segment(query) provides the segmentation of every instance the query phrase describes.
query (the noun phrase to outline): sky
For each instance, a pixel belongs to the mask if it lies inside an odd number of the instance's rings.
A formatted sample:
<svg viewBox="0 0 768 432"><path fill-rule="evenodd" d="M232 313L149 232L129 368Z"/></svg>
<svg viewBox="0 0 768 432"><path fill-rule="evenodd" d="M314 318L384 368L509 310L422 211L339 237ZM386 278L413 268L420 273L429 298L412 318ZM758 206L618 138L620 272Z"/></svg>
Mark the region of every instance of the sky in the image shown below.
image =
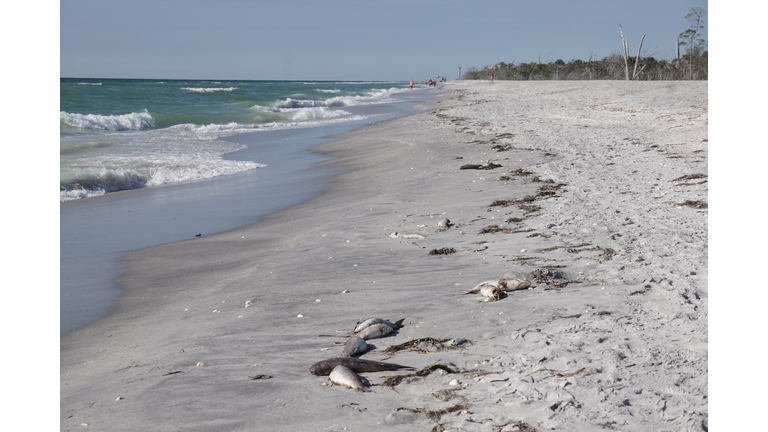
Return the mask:
<svg viewBox="0 0 768 432"><path fill-rule="evenodd" d="M361 0L255 0L60 0L60 77L105 78L304 80L422 80L439 75L454 79L471 67L482 68L499 62L512 63L581 59L586 61L593 53L600 59L622 49L618 28L622 25L633 57L644 34L643 53L658 59L672 59L677 36L690 26L685 17L693 7L709 8L706 0L554 0L550 1L484 0L385 1ZM708 18L701 35L708 41Z"/></svg>

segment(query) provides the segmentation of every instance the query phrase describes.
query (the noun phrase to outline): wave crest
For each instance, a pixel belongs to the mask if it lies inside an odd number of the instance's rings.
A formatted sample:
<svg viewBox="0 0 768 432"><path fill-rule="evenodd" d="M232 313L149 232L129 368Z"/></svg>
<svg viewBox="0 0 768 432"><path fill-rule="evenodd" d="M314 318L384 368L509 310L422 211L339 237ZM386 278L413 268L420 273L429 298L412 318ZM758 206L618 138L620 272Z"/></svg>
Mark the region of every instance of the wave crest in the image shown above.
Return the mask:
<svg viewBox="0 0 768 432"><path fill-rule="evenodd" d="M89 129L117 131L124 130L139 130L147 127L151 127L155 126L155 120L146 109L143 112L118 115L106 115L86 114L70 113L63 111L60 112L60 122L73 127Z"/></svg>
<svg viewBox="0 0 768 432"><path fill-rule="evenodd" d="M189 163L169 163L139 166L131 168L122 167L110 168L105 167L80 169L69 182L60 184L60 202L101 195L111 192L186 181L205 179L224 175L228 175L263 167L267 165L246 161L212 160L207 162Z"/></svg>
<svg viewBox="0 0 768 432"><path fill-rule="evenodd" d="M180 89L185 90L196 92L217 92L221 91L230 92L238 89L237 87L217 88L201 88L189 87L185 87Z"/></svg>

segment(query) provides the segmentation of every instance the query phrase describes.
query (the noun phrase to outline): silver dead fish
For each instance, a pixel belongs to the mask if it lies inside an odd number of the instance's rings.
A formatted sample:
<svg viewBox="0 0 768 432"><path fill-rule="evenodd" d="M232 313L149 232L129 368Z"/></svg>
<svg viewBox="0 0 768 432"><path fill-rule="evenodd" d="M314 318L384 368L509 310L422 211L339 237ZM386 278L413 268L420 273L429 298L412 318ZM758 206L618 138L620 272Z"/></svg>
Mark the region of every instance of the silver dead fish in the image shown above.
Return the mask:
<svg viewBox="0 0 768 432"><path fill-rule="evenodd" d="M507 282L504 291L513 291L526 289L531 286L531 282L527 280L518 279L514 279Z"/></svg>
<svg viewBox="0 0 768 432"><path fill-rule="evenodd" d="M388 326L395 330L403 327L402 323L404 320L404 318L399 320L394 323L380 318L372 317L360 323L358 323L352 333L358 333L367 328L377 324L383 324Z"/></svg>
<svg viewBox="0 0 768 432"><path fill-rule="evenodd" d="M393 328L386 324L379 323L368 327L357 333L358 336L365 340L379 338L385 336L394 331Z"/></svg>
<svg viewBox="0 0 768 432"><path fill-rule="evenodd" d="M333 384L345 386L357 390L364 390L365 388L359 375L347 367L342 365L338 365L333 369L329 375L329 379Z"/></svg>
<svg viewBox="0 0 768 432"><path fill-rule="evenodd" d="M492 298L498 301L502 296L502 291L498 287L491 285L484 285L480 290L480 294L484 297Z"/></svg>
<svg viewBox="0 0 768 432"><path fill-rule="evenodd" d="M347 341L345 345L344 349L342 353L342 357L351 357L355 355L367 352L371 347L365 341L362 337L358 336L351 336Z"/></svg>
<svg viewBox="0 0 768 432"><path fill-rule="evenodd" d="M492 286L497 287L500 291L505 291L507 287L507 283L505 279L501 279L497 280L488 280L480 283L465 294L478 293L481 289L486 286Z"/></svg>

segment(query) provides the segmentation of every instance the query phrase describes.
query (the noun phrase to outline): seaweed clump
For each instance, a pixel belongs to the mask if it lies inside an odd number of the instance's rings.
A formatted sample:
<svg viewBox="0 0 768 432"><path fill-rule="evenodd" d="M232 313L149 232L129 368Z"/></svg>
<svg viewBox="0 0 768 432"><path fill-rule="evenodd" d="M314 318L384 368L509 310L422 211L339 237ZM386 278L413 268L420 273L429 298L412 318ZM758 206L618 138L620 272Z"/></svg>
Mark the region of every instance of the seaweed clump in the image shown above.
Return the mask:
<svg viewBox="0 0 768 432"><path fill-rule="evenodd" d="M387 378L382 385L393 388L399 384L404 380L408 378L417 377L422 377L426 376L439 369L451 374L456 373L456 371L447 366L440 364L435 364L424 368L412 374L399 375L386 377Z"/></svg>
<svg viewBox="0 0 768 432"><path fill-rule="evenodd" d="M438 249L434 249L429 252L429 255L445 255L452 254L457 252L456 249L452 248L445 247Z"/></svg>

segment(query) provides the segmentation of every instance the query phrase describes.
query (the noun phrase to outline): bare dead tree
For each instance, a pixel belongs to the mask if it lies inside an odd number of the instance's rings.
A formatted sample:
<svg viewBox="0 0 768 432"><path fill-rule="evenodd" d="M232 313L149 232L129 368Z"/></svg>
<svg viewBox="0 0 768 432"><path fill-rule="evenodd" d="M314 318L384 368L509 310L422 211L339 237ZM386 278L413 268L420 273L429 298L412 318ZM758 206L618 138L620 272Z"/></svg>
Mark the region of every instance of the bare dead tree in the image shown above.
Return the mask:
<svg viewBox="0 0 768 432"><path fill-rule="evenodd" d="M639 72L637 70L640 54L645 35L644 34L639 45L637 55L635 60L635 64L633 72L633 80L637 79L637 78L640 72L641 73L645 66L643 66Z"/></svg>
<svg viewBox="0 0 768 432"><path fill-rule="evenodd" d="M624 38L623 30L621 24L619 26L620 30L618 32L622 40L623 50L623 56L625 67L625 80L630 80L629 65L629 45L628 38ZM643 35L638 49L638 53L635 61L635 65L632 78L631 79L636 79L638 74L637 67L639 60L640 52L645 35Z"/></svg>
<svg viewBox="0 0 768 432"><path fill-rule="evenodd" d="M461 72L462 66L461 68L460 64L458 64L459 75L458 80L461 80Z"/></svg>

